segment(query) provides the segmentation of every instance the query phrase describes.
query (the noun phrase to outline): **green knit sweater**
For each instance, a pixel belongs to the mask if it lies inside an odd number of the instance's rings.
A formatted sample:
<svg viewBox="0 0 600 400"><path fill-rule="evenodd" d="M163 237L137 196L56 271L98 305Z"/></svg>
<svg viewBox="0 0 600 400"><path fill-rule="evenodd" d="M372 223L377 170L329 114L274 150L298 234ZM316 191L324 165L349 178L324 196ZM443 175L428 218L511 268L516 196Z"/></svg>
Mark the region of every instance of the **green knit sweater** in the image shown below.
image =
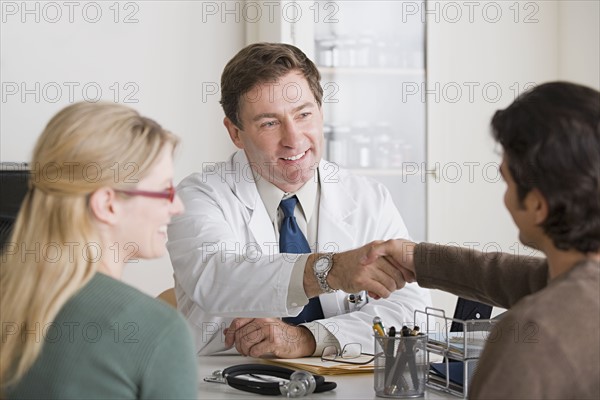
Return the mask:
<svg viewBox="0 0 600 400"><path fill-rule="evenodd" d="M44 341L42 350L32 367L19 382L8 390L7 398L84 399L190 399L197 397L197 367L190 333L186 322L175 310L127 285L98 272L86 285L63 306L52 324L29 329L28 335L36 335L36 339Z"/></svg>

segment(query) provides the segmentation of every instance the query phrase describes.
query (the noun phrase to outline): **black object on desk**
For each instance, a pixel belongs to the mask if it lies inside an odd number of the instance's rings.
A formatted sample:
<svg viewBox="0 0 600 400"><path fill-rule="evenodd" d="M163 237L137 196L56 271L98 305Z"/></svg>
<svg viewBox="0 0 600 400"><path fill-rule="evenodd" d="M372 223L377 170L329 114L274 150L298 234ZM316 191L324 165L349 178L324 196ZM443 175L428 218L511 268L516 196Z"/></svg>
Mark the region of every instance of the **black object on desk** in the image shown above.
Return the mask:
<svg viewBox="0 0 600 400"><path fill-rule="evenodd" d="M28 190L29 171L26 163L1 162L0 165L0 250L8 240L17 215L23 200Z"/></svg>
<svg viewBox="0 0 600 400"><path fill-rule="evenodd" d="M449 372L448 380L462 388L464 380L464 363L461 361L452 360L454 361L448 363L448 374ZM430 367L432 372L439 376L445 381L446 379L446 363L441 362L439 363L431 363Z"/></svg>
<svg viewBox="0 0 600 400"><path fill-rule="evenodd" d="M490 319L493 307L482 303L458 297L456 308L455 307L454 319L465 320ZM450 332L462 332L464 328L463 324L458 322L453 321L450 328ZM480 330L487 330L490 326L486 324ZM468 330L478 330L471 326Z"/></svg>

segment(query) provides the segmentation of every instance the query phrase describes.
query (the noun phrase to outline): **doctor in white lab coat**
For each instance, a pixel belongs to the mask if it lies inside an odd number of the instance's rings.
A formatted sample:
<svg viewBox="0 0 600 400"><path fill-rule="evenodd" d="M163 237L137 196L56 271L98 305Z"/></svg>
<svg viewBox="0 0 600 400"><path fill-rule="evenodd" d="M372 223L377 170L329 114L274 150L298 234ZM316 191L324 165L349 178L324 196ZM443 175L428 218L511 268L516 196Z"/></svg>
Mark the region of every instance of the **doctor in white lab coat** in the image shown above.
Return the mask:
<svg viewBox="0 0 600 400"><path fill-rule="evenodd" d="M321 159L323 143L321 96L318 71L299 49L289 45L263 43L248 46L237 54L225 68L222 79L222 102L226 115L224 122L233 142L240 149L225 162L207 164L201 173L192 174L181 182L177 190L186 210L184 214L174 218L168 229L168 248L174 269L178 307L193 326L198 354L214 354L234 346L239 353L255 356L273 354L279 357L298 357L320 354L324 347L331 345L341 348L348 343L360 343L364 352L373 352L372 319L379 315L387 326L414 323L414 311L430 305L430 293L414 284L405 285L399 272L382 258L377 265L361 265L361 258L369 248L359 248L375 240L410 237L386 187L369 179L353 175ZM313 266L318 254L280 254L278 247L281 212L277 208L280 200L295 194L299 198L294 214L314 253L337 252L326 282L336 293L325 293L314 275ZM278 318L298 315L310 297L318 295L325 318L297 326L286 325ZM349 302L349 294L361 291L360 296ZM295 97L286 88L297 88ZM238 82L246 82L247 87L239 87ZM256 76L254 82L242 79ZM232 98L239 103L229 107Z"/></svg>

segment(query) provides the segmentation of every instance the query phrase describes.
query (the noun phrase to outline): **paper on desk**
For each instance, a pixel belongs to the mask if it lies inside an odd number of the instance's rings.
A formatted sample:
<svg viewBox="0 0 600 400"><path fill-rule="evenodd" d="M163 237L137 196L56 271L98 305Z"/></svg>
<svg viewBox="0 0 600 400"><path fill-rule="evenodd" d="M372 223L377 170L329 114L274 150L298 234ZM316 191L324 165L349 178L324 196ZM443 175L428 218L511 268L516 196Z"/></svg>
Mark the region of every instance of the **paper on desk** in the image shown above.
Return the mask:
<svg viewBox="0 0 600 400"><path fill-rule="evenodd" d="M432 332L428 333L428 341L429 345L439 346L447 349L450 353L450 355L454 355L460 358L465 357L475 357L479 355L485 346L486 340L490 333L487 331L471 331L466 333L466 341L464 332L449 332L447 337L443 332ZM464 348L466 342L467 349Z"/></svg>
<svg viewBox="0 0 600 400"><path fill-rule="evenodd" d="M285 359L271 359L265 360L278 364L282 364L288 367L305 370L318 375L338 375L343 374L366 373L374 372L374 362L364 365L360 365L340 363L333 361L323 361L318 357L305 357L307 358ZM357 362L367 361L371 356L362 356L358 358L353 358L352 361Z"/></svg>

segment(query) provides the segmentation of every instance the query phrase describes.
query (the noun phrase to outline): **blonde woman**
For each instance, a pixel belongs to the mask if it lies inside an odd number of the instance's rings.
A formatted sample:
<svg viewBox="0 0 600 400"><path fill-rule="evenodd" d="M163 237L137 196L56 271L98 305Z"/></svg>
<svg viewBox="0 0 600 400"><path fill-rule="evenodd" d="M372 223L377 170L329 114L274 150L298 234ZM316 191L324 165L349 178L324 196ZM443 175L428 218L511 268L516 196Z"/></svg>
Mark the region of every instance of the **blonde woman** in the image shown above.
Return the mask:
<svg viewBox="0 0 600 400"><path fill-rule="evenodd" d="M35 146L31 167L30 189L23 202L10 239L4 250L0 272L0 305L2 320L2 336L0 358L0 398L196 398L196 367L191 337L186 323L175 310L119 281L126 263L139 258L154 258L165 254L166 227L172 217L183 212L183 205L174 191L172 157L178 139L155 122L124 106L106 103L77 103L62 110L49 122Z"/></svg>

